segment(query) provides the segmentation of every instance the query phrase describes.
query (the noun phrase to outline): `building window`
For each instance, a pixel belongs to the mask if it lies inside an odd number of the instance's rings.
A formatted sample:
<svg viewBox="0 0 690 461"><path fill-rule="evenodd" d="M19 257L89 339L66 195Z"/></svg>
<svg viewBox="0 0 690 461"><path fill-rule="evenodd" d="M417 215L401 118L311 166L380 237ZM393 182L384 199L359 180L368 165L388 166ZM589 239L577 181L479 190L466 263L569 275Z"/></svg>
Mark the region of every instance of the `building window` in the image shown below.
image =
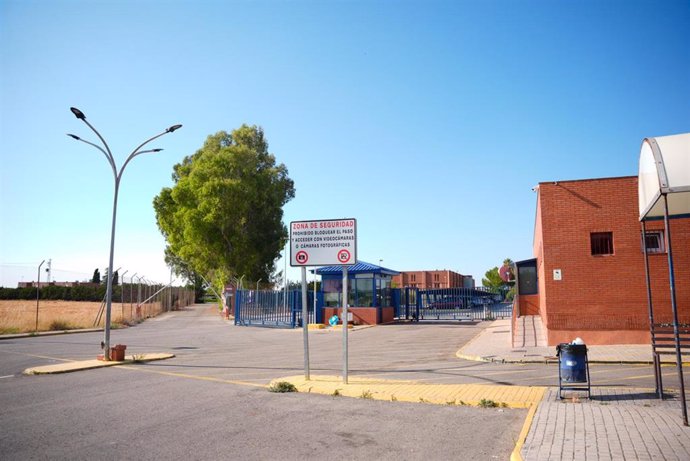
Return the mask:
<svg viewBox="0 0 690 461"><path fill-rule="evenodd" d="M659 230L660 231L648 231L645 233L645 237L647 252L648 254L665 253L664 232Z"/></svg>
<svg viewBox="0 0 690 461"><path fill-rule="evenodd" d="M416 282L416 276L415 274L411 274L410 277L410 281L412 282Z"/></svg>
<svg viewBox="0 0 690 461"><path fill-rule="evenodd" d="M438 274L434 274L434 281L438 282L440 278L440 275Z"/></svg>
<svg viewBox="0 0 690 461"><path fill-rule="evenodd" d="M613 240L613 236L612 232L599 232L597 233L591 233L590 237L591 239L591 255L611 255L614 253Z"/></svg>

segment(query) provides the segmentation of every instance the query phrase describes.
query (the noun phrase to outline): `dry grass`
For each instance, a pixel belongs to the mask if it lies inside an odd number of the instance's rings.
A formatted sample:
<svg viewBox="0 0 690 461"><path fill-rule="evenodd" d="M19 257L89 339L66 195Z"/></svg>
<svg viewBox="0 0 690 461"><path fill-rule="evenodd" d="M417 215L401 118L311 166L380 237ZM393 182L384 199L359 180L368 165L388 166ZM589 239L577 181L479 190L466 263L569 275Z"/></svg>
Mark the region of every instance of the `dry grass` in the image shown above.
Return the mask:
<svg viewBox="0 0 690 461"><path fill-rule="evenodd" d="M40 300L39 306L38 331L47 331L59 326L67 325L73 328L92 328L101 306L100 302L46 301ZM0 300L0 334L9 333L29 332L34 331L36 320L36 300ZM111 309L111 323L127 323L135 321L139 318L153 317L161 312L161 306L160 302L142 305L138 316L136 310L136 305L113 303ZM98 327L104 327L105 314L102 314Z"/></svg>

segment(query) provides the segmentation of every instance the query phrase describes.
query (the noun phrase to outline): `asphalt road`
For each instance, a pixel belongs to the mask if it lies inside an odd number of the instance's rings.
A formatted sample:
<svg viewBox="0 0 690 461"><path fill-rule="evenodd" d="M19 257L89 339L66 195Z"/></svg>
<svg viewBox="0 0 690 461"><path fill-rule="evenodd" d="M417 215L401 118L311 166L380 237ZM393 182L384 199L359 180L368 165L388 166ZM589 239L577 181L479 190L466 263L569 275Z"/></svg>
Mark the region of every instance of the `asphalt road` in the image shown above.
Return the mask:
<svg viewBox="0 0 690 461"><path fill-rule="evenodd" d="M185 311L170 313L128 329L112 331L112 344L127 344L127 353L172 352L177 357L164 361L100 369L60 375L22 376L23 369L68 360L92 359L98 354L102 333L25 338L0 341L0 451L3 459L154 459L167 458L212 459L508 459L527 412L523 410L452 407L301 394L272 394L263 387L273 378L303 373L303 342L301 330L289 330L236 327L221 319L213 308L198 306ZM451 323L379 326L350 332L350 374L441 383L467 383L557 385L557 365L505 365L464 361L455 357L455 352L479 332L483 325ZM319 331L310 333L311 374L340 374L342 367L342 333ZM594 365L591 370L594 385L610 386L653 387L653 372L650 366ZM665 384L673 387L674 369L669 368Z"/></svg>

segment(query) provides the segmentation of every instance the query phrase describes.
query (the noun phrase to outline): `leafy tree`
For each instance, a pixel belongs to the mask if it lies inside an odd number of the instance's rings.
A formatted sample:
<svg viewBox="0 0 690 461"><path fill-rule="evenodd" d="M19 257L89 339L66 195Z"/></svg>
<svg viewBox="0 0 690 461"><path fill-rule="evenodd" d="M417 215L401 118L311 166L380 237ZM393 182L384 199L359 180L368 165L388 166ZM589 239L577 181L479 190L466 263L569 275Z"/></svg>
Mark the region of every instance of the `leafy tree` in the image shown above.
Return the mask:
<svg viewBox="0 0 690 461"><path fill-rule="evenodd" d="M174 254L169 246L165 250L165 262L173 271L175 275L184 277L189 283L188 288L193 288L195 292L195 302L199 303L204 302L205 292L204 281L202 277L191 269L191 267L183 260Z"/></svg>
<svg viewBox="0 0 690 461"><path fill-rule="evenodd" d="M499 267L494 267L487 271L482 279L482 284L484 287L496 289L505 292L508 299L512 299L514 281L505 281L499 276ZM512 266L513 262L510 258L506 258L503 262L504 266Z"/></svg>
<svg viewBox="0 0 690 461"><path fill-rule="evenodd" d="M91 281L91 283L101 283L101 277L100 272L98 268L97 267L94 271Z"/></svg>
<svg viewBox="0 0 690 461"><path fill-rule="evenodd" d="M268 145L262 129L256 126L243 125L230 133L222 131L208 137L201 149L174 166L172 178L175 184L172 188L165 188L153 199L158 226L167 241L168 249L166 254L175 260L177 266L184 267L192 273L203 275L219 287L235 276L242 274L248 280L269 279L275 268L275 263L288 236L286 228L282 221L283 207L295 194L293 181L288 177L288 171L284 164L276 164L275 156L268 152Z"/></svg>
<svg viewBox="0 0 690 461"><path fill-rule="evenodd" d="M492 269L488 270L485 274L484 278L482 278L482 286L487 288L491 288L498 289L504 286L505 282L500 278L499 271L498 267L493 267Z"/></svg>

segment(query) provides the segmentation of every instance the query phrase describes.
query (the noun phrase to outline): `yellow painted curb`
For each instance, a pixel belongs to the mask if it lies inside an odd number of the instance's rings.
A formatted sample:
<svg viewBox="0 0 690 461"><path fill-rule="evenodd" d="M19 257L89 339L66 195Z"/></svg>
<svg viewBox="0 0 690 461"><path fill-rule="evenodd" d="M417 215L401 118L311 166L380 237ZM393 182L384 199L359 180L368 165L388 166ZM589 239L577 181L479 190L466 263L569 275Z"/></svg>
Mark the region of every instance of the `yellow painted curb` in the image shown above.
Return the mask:
<svg viewBox="0 0 690 461"><path fill-rule="evenodd" d="M23 374L28 375L53 374L66 373L83 370L107 367L134 363L141 362L145 362L168 359L174 357L174 354L162 353L150 353L146 354L137 354L126 356L125 361L105 361L96 359L81 361L72 361L64 363L29 368L24 370Z"/></svg>
<svg viewBox="0 0 690 461"><path fill-rule="evenodd" d="M507 408L529 408L541 400L546 389L545 387L518 386L507 386L483 384L430 384L412 381L403 381L374 379L363 377L349 377L348 384L344 384L340 376L314 376L308 381L302 376L290 376L272 380L271 385L283 381L292 383L299 392L368 399L449 405L459 405L482 406L482 402L496 405Z"/></svg>
<svg viewBox="0 0 690 461"><path fill-rule="evenodd" d="M523 461L521 454L522 447L523 447L527 437L530 428L538 407L537 402L531 406L529 410L521 431L519 435L515 448L511 454L510 461Z"/></svg>
<svg viewBox="0 0 690 461"><path fill-rule="evenodd" d="M308 324L308 330L317 330L324 329L326 326L323 324Z"/></svg>

